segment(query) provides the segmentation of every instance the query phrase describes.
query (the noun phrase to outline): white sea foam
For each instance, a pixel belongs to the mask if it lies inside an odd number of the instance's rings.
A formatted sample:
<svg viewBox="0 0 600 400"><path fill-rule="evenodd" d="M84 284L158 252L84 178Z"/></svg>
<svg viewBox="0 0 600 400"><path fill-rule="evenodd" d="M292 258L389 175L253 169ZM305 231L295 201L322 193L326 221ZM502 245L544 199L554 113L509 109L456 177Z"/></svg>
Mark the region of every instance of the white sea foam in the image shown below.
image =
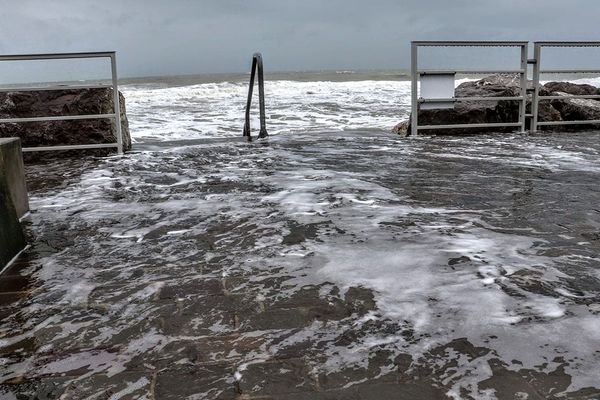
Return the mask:
<svg viewBox="0 0 600 400"><path fill-rule="evenodd" d="M582 78L575 80L573 80L574 83L581 84L588 84L593 86L600 87L600 77L585 77L587 78Z"/></svg>
<svg viewBox="0 0 600 400"><path fill-rule="evenodd" d="M314 81L282 80L266 80L265 88L268 133L338 131L360 129L390 129L400 121L409 118L411 82L394 80ZM248 82L242 81L194 84L186 86L159 86L150 84L123 85L122 89L126 98L129 120L133 139L138 141L149 140L167 141L240 135L243 126L248 87ZM254 130L259 126L256 89L251 123ZM600 78L590 77L573 81L600 86ZM456 81L456 86L475 79L464 78ZM345 71L338 74L356 75Z"/></svg>
<svg viewBox="0 0 600 400"><path fill-rule="evenodd" d="M389 129L408 116L410 97L410 83L405 81L302 82L287 80L265 82L265 89L268 130L270 134L285 132L361 129ZM134 140L175 140L240 135L243 127L248 86L247 82L225 82L221 83L207 83L190 86L159 88L128 85L122 86L126 99L131 130ZM258 127L258 108L252 112L252 127Z"/></svg>

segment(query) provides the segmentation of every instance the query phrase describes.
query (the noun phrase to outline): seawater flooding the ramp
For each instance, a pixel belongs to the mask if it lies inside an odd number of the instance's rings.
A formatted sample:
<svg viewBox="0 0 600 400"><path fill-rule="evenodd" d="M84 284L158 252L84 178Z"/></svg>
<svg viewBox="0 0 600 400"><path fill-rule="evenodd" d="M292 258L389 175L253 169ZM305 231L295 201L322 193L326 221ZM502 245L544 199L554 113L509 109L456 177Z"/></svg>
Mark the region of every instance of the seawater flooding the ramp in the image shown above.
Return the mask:
<svg viewBox="0 0 600 400"><path fill-rule="evenodd" d="M190 145L148 149L122 157L30 167L32 213L28 228L36 244L2 281L2 319L0 324L3 397L147 399L499 399L598 398L600 394L600 157L600 133L529 136L484 136L402 140L381 131L321 134L282 134L259 144L216 139Z"/></svg>

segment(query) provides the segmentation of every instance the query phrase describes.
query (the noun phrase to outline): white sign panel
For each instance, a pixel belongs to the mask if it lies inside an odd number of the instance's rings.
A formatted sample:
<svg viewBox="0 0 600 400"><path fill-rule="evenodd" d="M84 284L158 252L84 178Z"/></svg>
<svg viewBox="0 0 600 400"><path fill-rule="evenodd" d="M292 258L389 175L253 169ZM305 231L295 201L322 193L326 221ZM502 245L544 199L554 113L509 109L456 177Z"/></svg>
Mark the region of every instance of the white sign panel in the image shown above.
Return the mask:
<svg viewBox="0 0 600 400"><path fill-rule="evenodd" d="M420 75L420 97L427 99L450 99L454 97L455 93L455 73L449 72L442 73L425 73ZM432 102L422 103L420 109L448 109L454 107L454 102L444 101Z"/></svg>

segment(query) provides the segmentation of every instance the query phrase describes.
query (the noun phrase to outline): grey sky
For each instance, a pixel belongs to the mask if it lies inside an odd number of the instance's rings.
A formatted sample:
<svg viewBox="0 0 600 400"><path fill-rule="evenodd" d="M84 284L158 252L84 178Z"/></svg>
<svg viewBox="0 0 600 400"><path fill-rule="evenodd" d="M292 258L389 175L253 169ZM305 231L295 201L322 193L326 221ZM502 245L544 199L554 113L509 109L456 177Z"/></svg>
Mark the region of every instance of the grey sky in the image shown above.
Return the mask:
<svg viewBox="0 0 600 400"><path fill-rule="evenodd" d="M0 37L0 53L9 53L118 50L120 74L126 76L245 71L248 67L250 55L258 50L263 52L268 70L353 69L395 69L408 67L408 45L411 39L568 40L600 40L598 17L600 13L600 3L596 0L419 0L293 0L100 0L0 0L3 33Z"/></svg>

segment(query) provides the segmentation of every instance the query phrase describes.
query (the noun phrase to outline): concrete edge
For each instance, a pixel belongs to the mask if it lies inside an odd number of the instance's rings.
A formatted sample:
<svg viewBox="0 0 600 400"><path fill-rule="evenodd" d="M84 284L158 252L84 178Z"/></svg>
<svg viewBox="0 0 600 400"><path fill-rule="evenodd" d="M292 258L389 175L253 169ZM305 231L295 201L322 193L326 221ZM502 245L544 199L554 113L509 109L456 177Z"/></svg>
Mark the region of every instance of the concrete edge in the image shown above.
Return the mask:
<svg viewBox="0 0 600 400"><path fill-rule="evenodd" d="M24 173L24 169L19 167L22 165L22 156L20 143L20 139L11 138L0 140L0 219L1 223L0 228L0 266L2 271L10 265L15 259L26 247L26 242L19 216L14 203L13 197L22 202L19 209L28 208L22 213L25 214L29 208L28 204L27 197ZM13 195L16 191L17 195Z"/></svg>

